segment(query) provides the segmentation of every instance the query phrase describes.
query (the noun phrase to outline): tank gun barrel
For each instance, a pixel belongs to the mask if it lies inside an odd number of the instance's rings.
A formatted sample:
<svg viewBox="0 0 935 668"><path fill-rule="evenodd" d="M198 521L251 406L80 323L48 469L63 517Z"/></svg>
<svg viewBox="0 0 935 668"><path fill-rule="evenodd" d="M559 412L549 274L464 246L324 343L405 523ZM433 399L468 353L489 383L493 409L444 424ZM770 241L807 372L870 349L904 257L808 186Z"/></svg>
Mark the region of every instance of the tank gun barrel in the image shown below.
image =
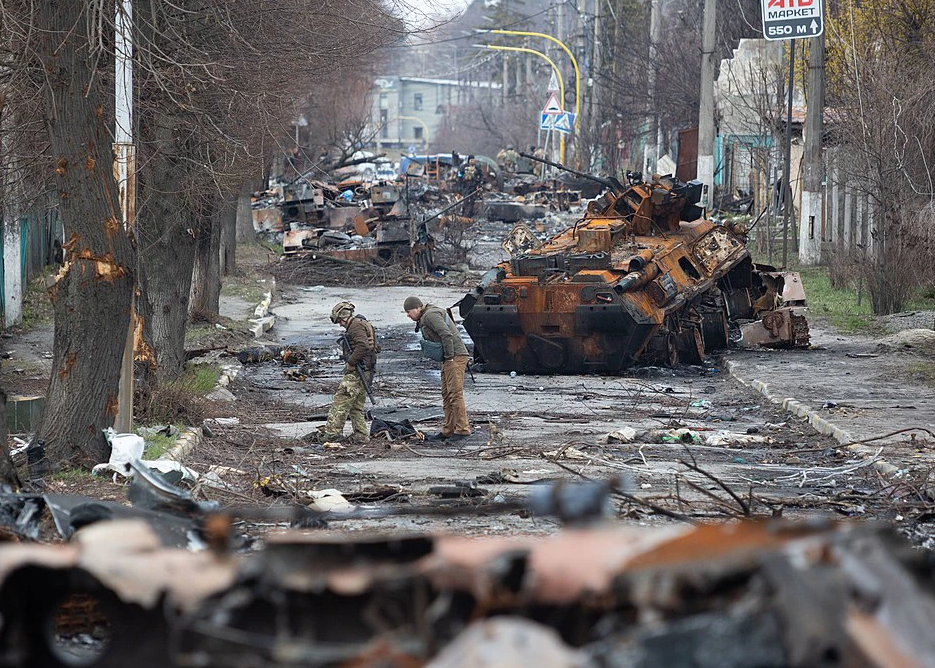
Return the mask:
<svg viewBox="0 0 935 668"><path fill-rule="evenodd" d="M458 200L427 218L421 222L427 223L464 204L484 191L483 188L479 188Z"/></svg>
<svg viewBox="0 0 935 668"><path fill-rule="evenodd" d="M593 181L613 190L622 193L625 189L616 178L610 177L604 178L581 172L561 164L544 158L541 158L522 152L517 153L522 157L554 167L570 173L576 176Z"/></svg>

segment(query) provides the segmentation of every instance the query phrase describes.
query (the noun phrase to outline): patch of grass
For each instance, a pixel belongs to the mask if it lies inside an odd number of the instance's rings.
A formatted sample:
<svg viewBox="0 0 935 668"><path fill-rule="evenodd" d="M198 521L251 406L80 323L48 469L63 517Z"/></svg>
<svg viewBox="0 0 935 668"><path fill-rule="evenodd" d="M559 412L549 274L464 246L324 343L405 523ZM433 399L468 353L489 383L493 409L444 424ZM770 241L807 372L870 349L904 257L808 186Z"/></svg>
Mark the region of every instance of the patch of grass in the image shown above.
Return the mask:
<svg viewBox="0 0 935 668"><path fill-rule="evenodd" d="M282 251L282 245L266 241L257 240L252 242L237 244L236 251L237 263L247 265L262 266L271 261L277 260Z"/></svg>
<svg viewBox="0 0 935 668"><path fill-rule="evenodd" d="M256 243L238 245L236 251L238 254L238 258L243 257L247 263L255 263L275 261L278 257L282 255L282 244L263 241L259 241Z"/></svg>
<svg viewBox="0 0 935 668"><path fill-rule="evenodd" d="M92 477L90 471L76 468L56 472L52 476L52 481L65 482L77 482L86 480Z"/></svg>
<svg viewBox="0 0 935 668"><path fill-rule="evenodd" d="M909 364L906 369L906 373L910 378L927 386L935 386L935 362L926 361L920 360Z"/></svg>
<svg viewBox="0 0 935 668"><path fill-rule="evenodd" d="M931 288L927 288L922 290L915 296L906 303L903 310L908 311L935 310L935 291Z"/></svg>
<svg viewBox="0 0 935 668"><path fill-rule="evenodd" d="M852 289L835 288L831 284L826 267L795 267L791 270L800 271L810 313L826 318L835 327L847 333L869 332L877 328L870 304L869 294L864 294L860 305L857 304L857 292Z"/></svg>
<svg viewBox="0 0 935 668"><path fill-rule="evenodd" d="M151 460L157 459L164 455L175 443L175 438L160 434L158 435L149 435L145 437L145 446L143 456L144 459Z"/></svg>
<svg viewBox="0 0 935 668"><path fill-rule="evenodd" d="M209 338L217 331L214 325L189 325L186 327L185 338L186 345L191 345Z"/></svg>
<svg viewBox="0 0 935 668"><path fill-rule="evenodd" d="M46 287L47 279L55 273L51 267L46 267L41 274L30 281L24 286L23 300L22 327L30 329L53 323L54 319L54 310Z"/></svg>
<svg viewBox="0 0 935 668"><path fill-rule="evenodd" d="M221 287L221 295L229 297L237 297L251 304L259 304L264 298L269 289L259 284L233 283L228 283Z"/></svg>
<svg viewBox="0 0 935 668"><path fill-rule="evenodd" d="M188 365L179 378L173 381L161 383L154 387L148 387L141 384L136 387L135 416L140 424L184 424L189 425L200 424L206 416L206 411L210 403L205 396L215 388L221 375L221 370L218 366L209 364Z"/></svg>
<svg viewBox="0 0 935 668"><path fill-rule="evenodd" d="M177 382L178 385L194 394L204 396L213 390L221 376L221 370L218 366L209 364L188 365Z"/></svg>

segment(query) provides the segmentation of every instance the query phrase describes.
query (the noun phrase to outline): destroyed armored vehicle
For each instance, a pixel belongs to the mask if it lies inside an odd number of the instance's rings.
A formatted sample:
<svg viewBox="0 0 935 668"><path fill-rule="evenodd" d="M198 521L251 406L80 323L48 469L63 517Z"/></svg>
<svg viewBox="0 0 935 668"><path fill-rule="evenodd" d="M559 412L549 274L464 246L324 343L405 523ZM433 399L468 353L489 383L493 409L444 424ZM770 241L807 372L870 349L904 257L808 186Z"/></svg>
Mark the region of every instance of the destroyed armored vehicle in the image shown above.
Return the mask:
<svg viewBox="0 0 935 668"><path fill-rule="evenodd" d="M635 364L696 364L710 351L726 348L732 339L741 340L740 324L762 318L752 336L760 346L805 346L808 342L807 323L793 306L805 306L799 275L755 266L745 245L744 230L703 219L699 202L702 185L698 182L682 183L670 177L657 177L646 183L639 174L629 173L626 186L613 179L598 179L609 191L589 204L585 216L572 227L542 243L523 225L517 226L504 246L512 258L487 272L480 284L459 302L465 328L475 344L474 357L489 370L546 373L615 372Z"/></svg>

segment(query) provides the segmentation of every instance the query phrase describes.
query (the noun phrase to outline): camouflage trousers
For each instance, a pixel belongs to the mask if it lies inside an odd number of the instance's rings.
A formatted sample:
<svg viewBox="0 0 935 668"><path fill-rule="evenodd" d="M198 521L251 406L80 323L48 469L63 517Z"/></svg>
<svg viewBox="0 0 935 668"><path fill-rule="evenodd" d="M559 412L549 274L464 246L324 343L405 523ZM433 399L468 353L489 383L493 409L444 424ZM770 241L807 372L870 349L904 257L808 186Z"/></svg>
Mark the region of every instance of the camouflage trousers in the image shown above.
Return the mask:
<svg viewBox="0 0 935 668"><path fill-rule="evenodd" d="M364 407L366 392L358 373L354 371L345 373L334 395L324 432L328 434L339 435L343 434L344 425L349 416L355 434L370 435L365 419Z"/></svg>

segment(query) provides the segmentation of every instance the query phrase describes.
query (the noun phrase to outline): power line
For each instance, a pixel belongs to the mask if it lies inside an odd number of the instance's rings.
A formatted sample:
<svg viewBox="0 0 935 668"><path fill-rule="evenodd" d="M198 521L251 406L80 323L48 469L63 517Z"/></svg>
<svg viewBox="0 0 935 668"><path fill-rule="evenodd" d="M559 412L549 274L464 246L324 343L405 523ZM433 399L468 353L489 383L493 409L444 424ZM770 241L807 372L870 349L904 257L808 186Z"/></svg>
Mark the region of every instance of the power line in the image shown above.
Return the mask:
<svg viewBox="0 0 935 668"><path fill-rule="evenodd" d="M417 44L408 43L402 44L392 44L384 48L411 48L445 43L468 39L477 39L477 35L473 33L458 37L449 38L428 42L421 42ZM536 13L518 19L498 27L502 29L519 25L544 14L561 5L568 4L568 0L563 0L560 2L553 3L544 9Z"/></svg>

